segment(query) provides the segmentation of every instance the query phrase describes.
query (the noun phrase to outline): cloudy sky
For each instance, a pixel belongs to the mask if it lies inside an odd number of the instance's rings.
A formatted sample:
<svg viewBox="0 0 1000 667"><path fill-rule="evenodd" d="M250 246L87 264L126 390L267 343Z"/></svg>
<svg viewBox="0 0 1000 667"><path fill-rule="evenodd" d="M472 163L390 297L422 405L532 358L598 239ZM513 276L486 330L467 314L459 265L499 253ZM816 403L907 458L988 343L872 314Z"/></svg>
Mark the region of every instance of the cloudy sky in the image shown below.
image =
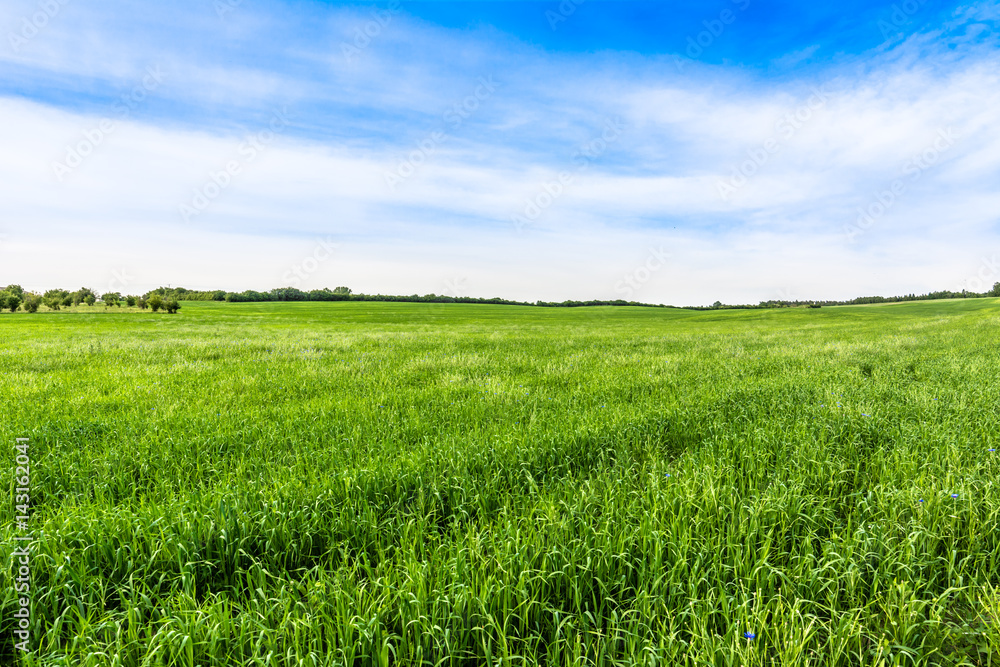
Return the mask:
<svg viewBox="0 0 1000 667"><path fill-rule="evenodd" d="M844 298L990 286L1000 279L1000 3L714 0L695 3L582 0L558 2L416 2L346 3L208 0L162 3L107 0L6 0L0 7L0 284L15 282L32 289L90 287L136 294L160 285L233 290L349 285L355 292L397 294L428 293L537 300L620 298L670 304L749 303L778 298Z"/></svg>

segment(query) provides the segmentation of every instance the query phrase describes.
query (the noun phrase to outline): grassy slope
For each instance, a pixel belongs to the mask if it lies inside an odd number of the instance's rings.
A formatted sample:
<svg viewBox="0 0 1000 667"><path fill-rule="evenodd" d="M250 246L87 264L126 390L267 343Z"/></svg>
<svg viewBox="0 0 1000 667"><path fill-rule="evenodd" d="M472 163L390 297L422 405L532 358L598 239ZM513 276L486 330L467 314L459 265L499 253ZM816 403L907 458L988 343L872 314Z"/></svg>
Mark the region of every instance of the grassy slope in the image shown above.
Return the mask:
<svg viewBox="0 0 1000 667"><path fill-rule="evenodd" d="M33 561L36 664L246 664L313 664L433 663L446 656L456 664L522 656L549 664L622 661L673 664L980 664L999 657L1000 493L996 487L998 406L998 300L979 299L869 307L703 312L634 308L544 309L478 305L348 303L182 304L181 314L95 312L0 315L0 396L9 408L0 430L4 442L31 435L36 532L44 535ZM0 634L7 654L15 601L5 573Z"/></svg>

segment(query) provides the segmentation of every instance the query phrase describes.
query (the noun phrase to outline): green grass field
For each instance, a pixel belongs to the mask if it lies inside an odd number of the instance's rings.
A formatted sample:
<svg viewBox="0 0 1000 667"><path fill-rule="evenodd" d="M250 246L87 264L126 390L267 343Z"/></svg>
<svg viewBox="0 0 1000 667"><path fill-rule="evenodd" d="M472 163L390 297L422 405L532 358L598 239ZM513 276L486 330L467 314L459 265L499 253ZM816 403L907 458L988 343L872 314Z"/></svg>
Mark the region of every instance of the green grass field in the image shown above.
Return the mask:
<svg viewBox="0 0 1000 667"><path fill-rule="evenodd" d="M15 437L30 437L33 552L31 558L31 654L14 651L15 564L3 570L0 662L30 665L960 665L1000 665L1000 459L994 450L1000 437L1000 299L973 299L867 307L703 312L636 308L546 309L496 306L362 303L184 303L179 315L92 311L0 315L0 390L9 498L4 543L14 549Z"/></svg>

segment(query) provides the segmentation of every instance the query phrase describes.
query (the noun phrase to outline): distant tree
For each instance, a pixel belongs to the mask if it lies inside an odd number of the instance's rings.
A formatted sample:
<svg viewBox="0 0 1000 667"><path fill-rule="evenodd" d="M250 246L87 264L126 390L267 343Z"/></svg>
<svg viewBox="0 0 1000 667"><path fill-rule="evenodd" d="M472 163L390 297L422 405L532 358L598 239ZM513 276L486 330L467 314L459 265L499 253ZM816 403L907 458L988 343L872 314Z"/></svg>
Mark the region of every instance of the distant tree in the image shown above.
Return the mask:
<svg viewBox="0 0 1000 667"><path fill-rule="evenodd" d="M336 295L327 288L324 288L319 290L311 290L308 294L308 300L313 301L328 301L337 300L341 299L340 295Z"/></svg>
<svg viewBox="0 0 1000 667"><path fill-rule="evenodd" d="M993 287L991 291L989 293L990 295L996 297L1000 297L1000 282L996 282Z"/></svg>
<svg viewBox="0 0 1000 667"><path fill-rule="evenodd" d="M84 298L84 302L89 306L93 306L96 302L96 298L93 294L89 294Z"/></svg>
<svg viewBox="0 0 1000 667"><path fill-rule="evenodd" d="M165 303L164 306L168 313L173 314L177 313L181 307L177 299L171 299Z"/></svg>
<svg viewBox="0 0 1000 667"><path fill-rule="evenodd" d="M270 300L279 301L298 301L305 300L308 296L306 293L293 287L287 287L283 288L275 288L270 291Z"/></svg>
<svg viewBox="0 0 1000 667"><path fill-rule="evenodd" d="M252 290L247 290L241 293L233 293L231 292L226 294L226 302L262 302L273 301L272 295L269 293L263 293Z"/></svg>
<svg viewBox="0 0 1000 667"><path fill-rule="evenodd" d="M59 310L62 305L68 306L72 304L72 298L70 294L67 290L59 289L49 289L42 296L42 303L49 308L53 310Z"/></svg>
<svg viewBox="0 0 1000 667"><path fill-rule="evenodd" d="M712 308L717 309L721 308L723 304L719 301L717 300L712 304Z"/></svg>
<svg viewBox="0 0 1000 667"><path fill-rule="evenodd" d="M121 294L117 292L109 292L101 295L101 300L105 305L106 307L115 306L120 306L120 302L122 298Z"/></svg>
<svg viewBox="0 0 1000 667"><path fill-rule="evenodd" d="M149 307L151 308L153 312L157 312L164 304L162 296L158 293L154 292L153 291L147 299Z"/></svg>
<svg viewBox="0 0 1000 667"><path fill-rule="evenodd" d="M17 297L22 300L25 298L25 293L23 289L20 285L13 284L8 286L3 290L6 292Z"/></svg>
<svg viewBox="0 0 1000 667"><path fill-rule="evenodd" d="M93 297L96 302L96 294L91 289L83 287L72 294L72 305L76 306L84 302L88 303L88 305L92 305L93 301L88 301L88 297Z"/></svg>
<svg viewBox="0 0 1000 667"><path fill-rule="evenodd" d="M23 308L27 313L36 313L42 302L42 298L39 294L29 293L25 297Z"/></svg>
<svg viewBox="0 0 1000 667"><path fill-rule="evenodd" d="M352 290L348 287L344 286L339 286L333 289L334 294L342 295L346 296L352 294Z"/></svg>
<svg viewBox="0 0 1000 667"><path fill-rule="evenodd" d="M3 303L0 309L5 308L9 309L13 313L20 307L22 300L20 296L8 292L4 292L2 297Z"/></svg>
<svg viewBox="0 0 1000 667"><path fill-rule="evenodd" d="M127 306L131 307L135 306L137 301L137 297L133 295L128 295L126 298L126 302Z"/></svg>
<svg viewBox="0 0 1000 667"><path fill-rule="evenodd" d="M146 299L142 297L137 297L137 304L140 309L145 309L149 306L148 305L147 299Z"/></svg>

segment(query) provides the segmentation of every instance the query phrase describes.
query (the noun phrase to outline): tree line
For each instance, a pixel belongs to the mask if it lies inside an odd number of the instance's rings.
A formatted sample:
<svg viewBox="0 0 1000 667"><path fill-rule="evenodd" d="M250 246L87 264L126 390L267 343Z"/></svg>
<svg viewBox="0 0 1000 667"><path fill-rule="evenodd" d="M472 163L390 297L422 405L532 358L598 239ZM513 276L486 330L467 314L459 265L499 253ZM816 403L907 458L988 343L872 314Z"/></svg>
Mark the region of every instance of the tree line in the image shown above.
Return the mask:
<svg viewBox="0 0 1000 667"><path fill-rule="evenodd" d="M99 295L87 287L72 292L60 289L52 289L40 294L24 290L20 285L9 285L0 292L0 310L35 312L43 305L51 310L84 304L94 306L99 300L106 308L126 306L175 313L181 308L180 301L260 302L283 301L349 301L492 304L543 307L626 306L672 308L676 306L620 300L600 300L549 302L542 301L528 302L498 298L463 297L431 294L423 295L377 295L356 294L348 287L325 288L306 292L293 287L276 288L266 292L247 290L239 293L220 290L197 291L179 287L160 287L141 295L122 295L118 292L109 292ZM812 307L870 304L939 299L1000 297L1000 282L996 282L990 291L984 293L943 291L887 297L877 296L859 297L846 301L823 300L766 300L758 304L730 305L717 301L709 306L682 306L677 308L694 310L743 309L758 309L792 307Z"/></svg>
<svg viewBox="0 0 1000 667"><path fill-rule="evenodd" d="M30 313L36 313L42 305L55 312L65 307L75 307L83 304L89 307L94 306L99 300L106 308L121 307L123 303L128 306L173 314L178 312L181 307L176 298L164 298L161 294L151 293L144 295L123 295L118 292L107 292L99 295L91 289L84 287L72 292L62 289L51 289L41 293L24 290L20 285L12 284L0 291L0 311L7 310L14 312L20 310Z"/></svg>
<svg viewBox="0 0 1000 667"><path fill-rule="evenodd" d="M859 305L945 299L1000 297L1000 282L996 282L992 289L986 292L980 293L963 290L959 292L944 290L918 294L914 293L891 297L873 296L857 297L853 299L841 301L829 300L774 300L762 301L757 305L727 305L717 301L710 306L689 306L684 308L699 310L718 309L747 309L793 307L807 307L818 308L824 306Z"/></svg>
<svg viewBox="0 0 1000 667"><path fill-rule="evenodd" d="M550 302L539 301L529 302L505 299L498 297L489 298L454 296L430 294L422 295L384 295L356 294L348 287L340 286L333 289L326 288L308 291L304 291L293 287L276 288L266 292L247 290L239 293L220 290L198 291L188 290L182 287L161 287L149 293L159 294L165 298L199 301L252 302L290 301L365 301L431 303L468 303L550 307L617 306L672 307L661 304L653 304L621 300L601 300Z"/></svg>
<svg viewBox="0 0 1000 667"><path fill-rule="evenodd" d="M354 294L349 287L326 288L306 292L293 287L276 288L266 292L248 290L237 293L220 290L208 291L193 291L182 288L169 288L161 287L153 291L167 298L182 300L242 302L297 301L368 301L434 303L469 303L548 307L619 306L632 306L662 308L678 308L694 310L737 309L758 309L792 307L809 307L816 308L824 306L851 305L959 298L1000 297L1000 281L990 291L982 293L969 292L937 291L924 294L910 294L892 297L870 296L841 301L829 300L766 300L756 304L730 305L717 301L709 306L675 306L620 300L568 300L560 302L548 302L544 301L528 302L498 298L462 297L432 294L407 296Z"/></svg>

